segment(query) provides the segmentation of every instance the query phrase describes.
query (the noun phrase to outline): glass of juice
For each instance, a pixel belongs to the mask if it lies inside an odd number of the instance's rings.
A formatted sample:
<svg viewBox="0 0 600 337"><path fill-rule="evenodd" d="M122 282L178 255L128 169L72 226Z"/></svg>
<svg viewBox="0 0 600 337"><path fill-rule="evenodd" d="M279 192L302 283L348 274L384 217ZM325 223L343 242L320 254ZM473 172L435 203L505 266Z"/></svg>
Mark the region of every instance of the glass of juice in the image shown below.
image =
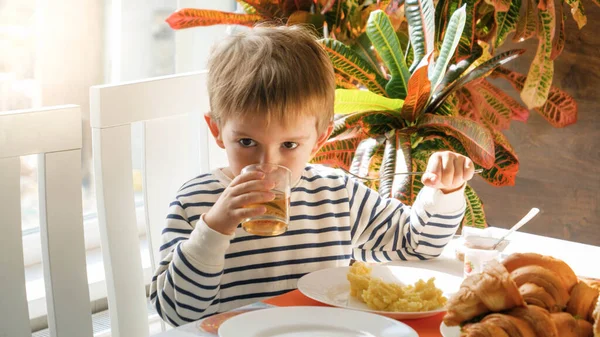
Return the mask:
<svg viewBox="0 0 600 337"><path fill-rule="evenodd" d="M242 169L242 173L248 172L259 171L265 174L264 180L274 182L276 186L271 190L275 195L275 199L266 203L246 205L246 207L256 207L263 206L267 208L264 214L242 220L242 226L247 233L262 236L274 236L282 234L287 230L289 222L290 195L291 191L291 171L287 168L283 166L272 164L253 164Z"/></svg>

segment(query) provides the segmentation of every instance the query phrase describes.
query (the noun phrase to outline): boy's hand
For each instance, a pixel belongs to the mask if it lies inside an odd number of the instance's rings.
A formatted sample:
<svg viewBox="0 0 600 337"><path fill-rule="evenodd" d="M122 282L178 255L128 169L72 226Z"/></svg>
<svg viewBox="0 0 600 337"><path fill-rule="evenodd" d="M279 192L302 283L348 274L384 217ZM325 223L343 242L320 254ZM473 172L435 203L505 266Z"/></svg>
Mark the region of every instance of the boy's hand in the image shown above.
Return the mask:
<svg viewBox="0 0 600 337"><path fill-rule="evenodd" d="M444 193L450 193L460 189L464 183L472 178L474 173L474 164L468 157L449 151L433 153L428 162L426 173L423 174L422 179L423 185L439 189Z"/></svg>
<svg viewBox="0 0 600 337"><path fill-rule="evenodd" d="M250 172L241 174L234 178L230 184L223 192L217 201L213 206L204 216L205 223L212 229L226 235L230 235L234 233L239 223L245 218L264 214L266 210L265 206L258 207L246 208L243 206L271 201L275 198L275 194L269 191L274 187L274 182L268 182L264 180L264 173L260 172Z"/></svg>

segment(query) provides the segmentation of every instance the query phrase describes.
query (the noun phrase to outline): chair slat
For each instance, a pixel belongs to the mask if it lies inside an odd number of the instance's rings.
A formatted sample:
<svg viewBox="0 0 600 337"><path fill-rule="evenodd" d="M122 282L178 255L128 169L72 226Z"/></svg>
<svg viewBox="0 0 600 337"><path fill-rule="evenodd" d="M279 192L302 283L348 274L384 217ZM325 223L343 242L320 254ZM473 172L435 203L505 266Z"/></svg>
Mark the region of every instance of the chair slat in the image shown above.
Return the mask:
<svg viewBox="0 0 600 337"><path fill-rule="evenodd" d="M0 323L0 336L21 337L31 337L31 332L26 294L21 223L20 190L20 161L18 156L11 158L0 158L0 206L0 229L2 237L0 247L0 265L2 269L0 276L0 318L9 324Z"/></svg>
<svg viewBox="0 0 600 337"><path fill-rule="evenodd" d="M90 91L91 123L92 128L102 128L134 123L146 120L186 114L194 112L201 114L210 111L208 96L203 94L207 91L206 86L207 72L199 72L195 73L181 74L154 78L141 81L91 87Z"/></svg>
<svg viewBox="0 0 600 337"><path fill-rule="evenodd" d="M133 188L131 146L131 128L128 124L117 127L102 129L92 128L92 139L98 212L99 223L105 269L107 274L107 283L109 310L111 321L111 332L113 337L145 337L149 335L149 331L145 290L139 245L139 239L136 222Z"/></svg>
<svg viewBox="0 0 600 337"><path fill-rule="evenodd" d="M82 143L80 107L73 105L67 105L35 110L11 111L7 113L0 113L0 144L9 144L9 146L0 146L0 158L19 156L80 148Z"/></svg>
<svg viewBox="0 0 600 337"><path fill-rule="evenodd" d="M82 208L82 192L81 149L73 150L38 155L40 191L40 223L43 263L45 280L48 315L48 324L52 335L63 337L80 337L93 336L90 301L87 279Z"/></svg>
<svg viewBox="0 0 600 337"><path fill-rule="evenodd" d="M199 153L198 144L198 125L190 127L192 123L188 115L144 122L143 161L144 192L147 217L146 221L151 239L153 256L153 271L156 267L156 261L160 261L159 249L161 238L161 232L164 227L169 205L173 200L177 191L185 181L184 180L193 178L202 172L199 157L208 158L208 153ZM208 163L204 161L205 166L208 167Z"/></svg>

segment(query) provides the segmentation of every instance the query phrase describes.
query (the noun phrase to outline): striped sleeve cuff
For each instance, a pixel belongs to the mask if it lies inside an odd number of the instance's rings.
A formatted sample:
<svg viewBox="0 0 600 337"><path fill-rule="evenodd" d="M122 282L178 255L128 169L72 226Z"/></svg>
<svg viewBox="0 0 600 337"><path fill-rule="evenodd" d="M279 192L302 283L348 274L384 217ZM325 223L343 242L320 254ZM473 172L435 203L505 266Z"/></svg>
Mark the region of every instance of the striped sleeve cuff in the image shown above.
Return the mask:
<svg viewBox="0 0 600 337"><path fill-rule="evenodd" d="M466 205L464 194L464 190L466 185L465 183L460 190L445 194L441 190L425 186L422 188L418 196L418 199L424 210L431 214L455 214L463 211Z"/></svg>
<svg viewBox="0 0 600 337"><path fill-rule="evenodd" d="M204 214L198 221L188 240L183 243L181 247L183 254L191 260L190 262L198 266L219 267L223 266L225 257L225 253L230 244L230 241L236 234L229 235L225 235L210 228L204 221Z"/></svg>

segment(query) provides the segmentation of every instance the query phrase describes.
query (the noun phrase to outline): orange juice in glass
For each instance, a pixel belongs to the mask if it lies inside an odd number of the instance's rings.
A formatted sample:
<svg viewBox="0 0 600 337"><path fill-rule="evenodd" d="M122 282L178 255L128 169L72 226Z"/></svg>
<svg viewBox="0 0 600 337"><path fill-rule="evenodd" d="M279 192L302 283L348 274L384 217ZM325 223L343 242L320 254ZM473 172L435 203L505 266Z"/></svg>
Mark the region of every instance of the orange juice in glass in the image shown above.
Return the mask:
<svg viewBox="0 0 600 337"><path fill-rule="evenodd" d="M265 174L265 180L275 182L275 187L271 190L275 195L275 199L268 202L257 204L252 204L245 207L256 207L263 206L267 208L264 214L242 220L242 226L247 233L262 236L274 236L282 234L287 230L289 222L290 195L291 189L291 171L287 168L283 166L272 164L253 164L242 169L242 173L255 171L259 171Z"/></svg>

